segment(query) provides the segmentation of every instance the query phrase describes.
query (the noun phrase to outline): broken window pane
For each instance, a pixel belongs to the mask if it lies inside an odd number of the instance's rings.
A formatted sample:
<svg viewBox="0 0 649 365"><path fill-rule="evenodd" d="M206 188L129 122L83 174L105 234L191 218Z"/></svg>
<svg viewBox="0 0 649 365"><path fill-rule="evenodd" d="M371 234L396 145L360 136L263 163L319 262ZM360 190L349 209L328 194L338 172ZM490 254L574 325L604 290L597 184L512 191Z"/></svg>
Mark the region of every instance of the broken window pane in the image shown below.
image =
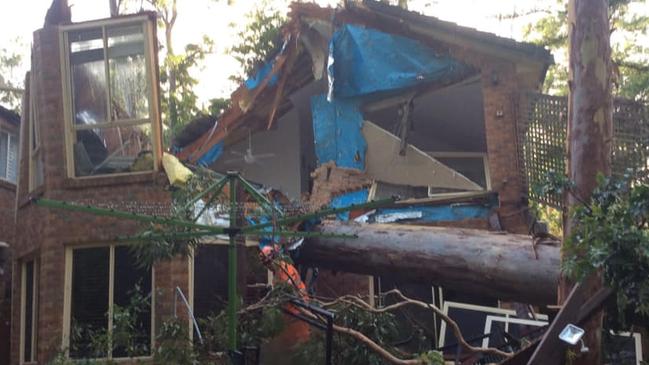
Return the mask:
<svg viewBox="0 0 649 365"><path fill-rule="evenodd" d="M88 176L106 174L130 172L149 171L153 169L153 157L150 136L150 124L146 123L139 125L109 128L77 130L75 143L73 147L76 176Z"/></svg>
<svg viewBox="0 0 649 365"><path fill-rule="evenodd" d="M92 248L77 249L73 252L71 315L70 340L70 358L77 358L89 357L94 358L107 356L108 347L102 343L101 337L106 335L108 329L109 277L110 247L100 247Z"/></svg>
<svg viewBox="0 0 649 365"><path fill-rule="evenodd" d="M107 113L106 96L107 89L104 56L103 36L101 27L85 30L67 33L70 44L70 60L73 102L74 106L73 116L76 124L93 124L105 122Z"/></svg>
<svg viewBox="0 0 649 365"><path fill-rule="evenodd" d="M146 67L144 52L144 38L142 24L137 25L107 29L108 55L111 95L111 120L130 119L143 119L148 118L149 112Z"/></svg>
<svg viewBox="0 0 649 365"><path fill-rule="evenodd" d="M113 333L115 345L113 352L113 357L141 356L150 355L151 335L151 269L139 266L135 258L130 252L128 247L118 246L115 250L114 284ZM123 335L131 336L124 341L119 341Z"/></svg>

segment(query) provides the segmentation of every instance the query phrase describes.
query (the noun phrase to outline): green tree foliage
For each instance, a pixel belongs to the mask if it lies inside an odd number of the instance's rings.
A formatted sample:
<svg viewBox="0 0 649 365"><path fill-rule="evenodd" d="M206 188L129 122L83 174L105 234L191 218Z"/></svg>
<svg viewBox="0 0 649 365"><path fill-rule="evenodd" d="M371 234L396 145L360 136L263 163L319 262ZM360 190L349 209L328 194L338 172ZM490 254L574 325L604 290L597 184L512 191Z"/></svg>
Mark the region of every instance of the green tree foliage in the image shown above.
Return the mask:
<svg viewBox="0 0 649 365"><path fill-rule="evenodd" d="M186 45L183 54L167 54L160 70L160 79L165 95L162 99L162 111L165 122L168 128L165 134L165 140L168 141L186 124L198 115L207 112L199 105L197 96L193 88L198 84L198 80L192 76L193 71L201 65L207 55L212 52L213 46L213 42L208 36L203 36L202 42L200 43Z"/></svg>
<svg viewBox="0 0 649 365"><path fill-rule="evenodd" d="M22 90L21 80L19 78L18 73L22 60L22 56L18 53L13 52L4 47L0 49L0 105L18 112L19 110L22 94ZM18 39L14 43L20 43Z"/></svg>
<svg viewBox="0 0 649 365"><path fill-rule="evenodd" d="M198 84L198 80L193 76L193 72L200 68L207 55L213 51L214 44L211 38L205 35L193 43L187 44L182 53L176 53L173 42L174 28L179 15L177 8L178 0L125 0L120 0L117 5L120 13L134 12L144 8L156 11L159 15L158 28L164 56L160 65L160 79L162 92L161 99L161 111L164 125L166 126L164 135L165 143L169 143L174 135L199 114L207 112L199 105L197 96L193 88Z"/></svg>
<svg viewBox="0 0 649 365"><path fill-rule="evenodd" d="M645 320L649 318L649 185L638 183L633 173L629 172L621 179L598 177L598 188L593 192L590 201L585 201L571 212L571 218L576 224L571 235L566 241L563 248L565 255L562 270L570 277L580 281L595 271L600 271L607 286L615 290L617 302L617 310L608 310L609 327L617 329L628 328L629 322L635 322L639 319ZM574 194L575 185L562 175L554 174L541 189L548 193L567 193Z"/></svg>
<svg viewBox="0 0 649 365"><path fill-rule="evenodd" d="M281 27L286 21L285 11L276 7L268 0L264 0L255 3L254 7L245 17L245 23L238 35L240 39L236 45L229 49L229 53L241 66L241 73L231 76L234 81L241 82L248 77L253 75L258 68L267 60L271 58L281 47Z"/></svg>
<svg viewBox="0 0 649 365"><path fill-rule="evenodd" d="M649 22L649 15L640 11L647 0L610 0L609 5L609 17L611 28L611 35L612 57L615 67L616 89L616 95L635 100L649 101L649 47L641 42L642 38L646 39ZM537 44L546 46L553 52L557 61L556 65L551 66L546 77L544 88L546 92L563 95L567 94L568 89L567 84L568 79L567 56L568 36L567 1L559 0L547 0L547 4L542 8L532 10L526 14L514 13L503 17L519 17L530 13L539 14L544 14L540 19L528 25L525 31L525 39Z"/></svg>

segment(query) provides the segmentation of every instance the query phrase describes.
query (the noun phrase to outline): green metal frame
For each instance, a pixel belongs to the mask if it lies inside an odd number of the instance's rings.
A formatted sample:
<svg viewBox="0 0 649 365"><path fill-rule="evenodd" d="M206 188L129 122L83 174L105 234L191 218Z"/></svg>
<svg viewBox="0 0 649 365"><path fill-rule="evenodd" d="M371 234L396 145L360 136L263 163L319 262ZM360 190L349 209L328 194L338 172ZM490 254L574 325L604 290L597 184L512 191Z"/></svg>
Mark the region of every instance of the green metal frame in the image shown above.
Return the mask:
<svg viewBox="0 0 649 365"><path fill-rule="evenodd" d="M61 201L42 198L37 198L33 200L35 204L42 207L88 213L100 216L105 216L161 225L187 228L191 231L166 233L141 236L119 236L115 239L120 242L131 241L153 241L163 239L188 239L227 234L229 238L228 249L228 325L227 329L229 351L237 351L237 311L239 299L237 291L237 259L236 242L238 238L246 236L311 237L333 237L354 239L356 235L345 235L303 231L289 231L285 230L267 231L266 228L280 226L323 217L358 209L372 209L393 204L395 199L387 199L349 206L341 208L327 208L311 213L295 216L285 217L283 212L257 190L237 172L230 171L223 177L195 196L183 207L183 211L190 209L201 199L211 193L211 197L195 218L189 221L175 217L169 218L91 206L76 205ZM279 218L271 222L246 226L237 226L238 211L237 190L238 183L242 186L262 208L265 213ZM195 223L197 219L203 214L207 207L222 191L227 183L229 187L230 219L230 227L218 227Z"/></svg>

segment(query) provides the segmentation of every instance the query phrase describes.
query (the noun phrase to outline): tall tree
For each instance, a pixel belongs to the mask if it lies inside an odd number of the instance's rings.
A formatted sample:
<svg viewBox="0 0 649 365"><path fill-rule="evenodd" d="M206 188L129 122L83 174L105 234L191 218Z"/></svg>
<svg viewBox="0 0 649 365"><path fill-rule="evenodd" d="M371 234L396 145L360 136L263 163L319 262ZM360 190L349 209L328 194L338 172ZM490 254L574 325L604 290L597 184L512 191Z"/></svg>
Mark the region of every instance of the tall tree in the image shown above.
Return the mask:
<svg viewBox="0 0 649 365"><path fill-rule="evenodd" d="M198 105L198 98L193 88L198 84L198 80L193 76L193 72L213 49L213 41L205 35L194 43L187 44L182 53L177 53L173 39L175 26L179 15L178 8L178 0L146 0L146 4L141 0L117 0L117 5L120 13L126 13L148 8L156 11L159 15L158 28L164 33L164 40L163 45L164 57L160 67L160 79L163 90L161 100L161 106L164 123L167 127L165 131L165 141L169 142L185 124L194 119L198 114L208 112Z"/></svg>
<svg viewBox="0 0 649 365"><path fill-rule="evenodd" d="M642 37L646 37L649 26L649 15L641 10L646 4L646 0L609 0L608 9L609 32L611 39L614 80L615 87L613 91L615 95L636 100L649 101L649 48L641 42ZM537 8L529 9L524 12L515 12L501 17L506 18L514 18L529 15L537 15L542 14L541 18L529 24L525 31L525 38L529 41L548 47L556 55L557 64L550 67L545 82L544 88L546 92L564 95L568 93L567 81L568 77L567 59L568 35L568 10L566 2L562 0L547 0Z"/></svg>
<svg viewBox="0 0 649 365"><path fill-rule="evenodd" d="M18 77L18 73L22 58L21 54L10 51L6 48L0 48L0 103L5 107L16 110L20 107L22 92L20 81ZM18 39L13 43L21 43Z"/></svg>
<svg viewBox="0 0 649 365"><path fill-rule="evenodd" d="M228 52L241 65L241 73L231 76L232 81L240 82L254 74L257 69L277 51L281 45L281 26L285 23L286 19L285 12L274 4L267 0L262 0L256 4L250 12L245 15L244 24L232 24L242 28L238 34L239 40L236 45L230 48Z"/></svg>
<svg viewBox="0 0 649 365"><path fill-rule="evenodd" d="M569 175L576 187L574 194L568 196L567 206L570 210L583 202L588 201L597 184L598 174L609 176L611 172L612 106L613 69L611 59L610 32L607 0L570 0L568 11L569 57L569 113L568 123ZM584 340L590 351L577 358L575 365L601 365L601 341L603 313L599 312L588 321L585 326L586 334ZM582 284L587 285L589 294L594 294L602 285L601 276ZM573 284L563 278L560 285L560 299L564 301ZM564 238L569 238L577 222L569 220L565 223Z"/></svg>

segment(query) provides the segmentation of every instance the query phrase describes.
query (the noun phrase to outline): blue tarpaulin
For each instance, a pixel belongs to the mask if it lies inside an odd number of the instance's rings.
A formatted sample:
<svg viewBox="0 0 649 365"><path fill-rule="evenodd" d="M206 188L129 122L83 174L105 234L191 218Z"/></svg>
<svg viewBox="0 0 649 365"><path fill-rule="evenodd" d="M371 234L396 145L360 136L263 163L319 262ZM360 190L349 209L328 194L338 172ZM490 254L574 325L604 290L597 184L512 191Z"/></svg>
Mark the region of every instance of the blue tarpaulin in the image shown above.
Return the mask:
<svg viewBox="0 0 649 365"><path fill-rule="evenodd" d="M348 207L354 204L359 204L366 203L368 199L369 191L366 189L356 191L347 193L337 196L333 198L330 204L332 208L341 208ZM345 221L349 220L349 212L344 212L337 215L338 219Z"/></svg>
<svg viewBox="0 0 649 365"><path fill-rule="evenodd" d="M377 92L394 90L410 87L423 82L447 79L452 79L466 70L466 66L447 56L440 55L420 42L409 38L386 33L376 30L355 25L346 24L335 32L330 42L330 57L328 67L330 86L333 80L333 98L363 96Z"/></svg>
<svg viewBox="0 0 649 365"><path fill-rule="evenodd" d="M250 90L254 89L259 86L266 77L271 73L274 63L274 59L271 61L266 63L251 77L244 82L245 87ZM277 83L278 79L277 73L272 75L268 85L273 86Z"/></svg>
<svg viewBox="0 0 649 365"><path fill-rule="evenodd" d="M367 145L361 131L363 120L358 101L347 99L336 99L329 102L325 95L318 95L311 98L314 138L316 155L320 164L330 161L334 161L338 167L355 168L363 171L365 164L365 156Z"/></svg>
<svg viewBox="0 0 649 365"><path fill-rule="evenodd" d="M224 143L221 141L213 146L213 147L204 154L201 157L197 162L198 166L208 167L213 163L220 157L223 152L223 147Z"/></svg>

